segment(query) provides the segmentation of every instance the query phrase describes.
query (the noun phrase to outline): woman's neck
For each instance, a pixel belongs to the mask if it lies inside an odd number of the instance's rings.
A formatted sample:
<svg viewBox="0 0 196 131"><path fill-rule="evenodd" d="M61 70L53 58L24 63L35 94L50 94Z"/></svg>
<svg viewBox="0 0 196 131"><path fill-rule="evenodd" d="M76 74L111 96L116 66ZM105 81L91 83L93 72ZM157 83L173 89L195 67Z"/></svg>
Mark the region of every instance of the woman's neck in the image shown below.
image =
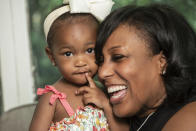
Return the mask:
<svg viewBox="0 0 196 131"><path fill-rule="evenodd" d="M137 116L139 117L143 117L147 116L152 113L156 111L163 103L166 97L166 95L162 95L158 100L157 98L157 102L156 100L153 105L149 106L147 106L147 105L143 107L143 109L139 112Z"/></svg>

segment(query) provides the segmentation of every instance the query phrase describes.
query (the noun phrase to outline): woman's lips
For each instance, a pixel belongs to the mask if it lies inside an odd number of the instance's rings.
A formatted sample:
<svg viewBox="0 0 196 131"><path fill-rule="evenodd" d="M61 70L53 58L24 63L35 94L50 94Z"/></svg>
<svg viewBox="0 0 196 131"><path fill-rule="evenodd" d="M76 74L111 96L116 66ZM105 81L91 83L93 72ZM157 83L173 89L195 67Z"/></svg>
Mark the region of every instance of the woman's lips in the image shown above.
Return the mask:
<svg viewBox="0 0 196 131"><path fill-rule="evenodd" d="M108 87L108 92L110 95L110 100L111 104L116 104L120 103L122 99L126 96L127 91L127 87L123 85L119 86L112 86Z"/></svg>

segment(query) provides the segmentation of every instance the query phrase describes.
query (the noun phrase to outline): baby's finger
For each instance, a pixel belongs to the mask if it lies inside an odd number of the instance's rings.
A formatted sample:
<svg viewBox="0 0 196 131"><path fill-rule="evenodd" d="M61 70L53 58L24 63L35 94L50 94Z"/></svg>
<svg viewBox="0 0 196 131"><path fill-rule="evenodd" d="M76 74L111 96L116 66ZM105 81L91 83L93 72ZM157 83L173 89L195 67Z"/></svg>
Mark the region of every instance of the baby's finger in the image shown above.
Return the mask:
<svg viewBox="0 0 196 131"><path fill-rule="evenodd" d="M77 90L76 90L75 94L77 95L81 95L85 93L91 92L91 89L87 86L83 86L85 87L81 87Z"/></svg>
<svg viewBox="0 0 196 131"><path fill-rule="evenodd" d="M84 98L83 96L83 103L86 105L90 105L94 107L103 108L101 104L99 103L101 102L96 101L98 100L92 97L90 97Z"/></svg>
<svg viewBox="0 0 196 131"><path fill-rule="evenodd" d="M83 97L83 103L86 105L90 105L88 104L92 105L96 105L94 103L94 101L92 97Z"/></svg>
<svg viewBox="0 0 196 131"><path fill-rule="evenodd" d="M96 88L96 86L93 80L88 74L89 73L85 73L85 75L90 87L92 88Z"/></svg>

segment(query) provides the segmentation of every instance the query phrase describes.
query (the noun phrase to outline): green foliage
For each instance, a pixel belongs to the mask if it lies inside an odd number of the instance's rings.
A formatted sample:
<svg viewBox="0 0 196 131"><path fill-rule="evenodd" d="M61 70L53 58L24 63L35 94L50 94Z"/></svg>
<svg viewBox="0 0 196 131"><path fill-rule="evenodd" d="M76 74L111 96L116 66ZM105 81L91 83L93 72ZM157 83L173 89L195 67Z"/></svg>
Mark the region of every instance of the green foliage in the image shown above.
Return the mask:
<svg viewBox="0 0 196 131"><path fill-rule="evenodd" d="M123 6L125 6L129 4L133 4L136 3L134 2L138 0L114 0L113 0L115 3L113 7L113 10Z"/></svg>
<svg viewBox="0 0 196 131"><path fill-rule="evenodd" d="M51 1L45 0L28 0L29 12L30 31L30 35L32 47L32 51L33 61L35 67L35 71L34 76L35 76L36 88L38 88L42 87L46 84L51 84L57 80L60 75L55 67L52 66L50 62L45 53L44 49L47 45L44 37L43 28L43 22L48 13L55 8L61 4L63 0L49 0ZM113 5L113 10L126 5L130 4L135 5L140 5L138 6L154 3L159 3L166 4L172 6L176 9L183 14L193 27L196 29L196 1L194 0L113 0L115 3L114 7ZM95 80L97 85L101 87L102 87L101 83L98 82L96 76Z"/></svg>
<svg viewBox="0 0 196 131"><path fill-rule="evenodd" d="M40 88L47 84L51 84L57 80L60 75L55 67L52 66L49 60L46 55L45 50L46 45L47 47L47 43L44 36L43 29L43 22L45 18L51 10L52 10L57 6L61 5L62 1L58 0L51 0L50 2L46 0L29 0L28 3L29 8L30 30L31 45L32 49L33 61L35 68L34 79L35 77L36 88Z"/></svg>

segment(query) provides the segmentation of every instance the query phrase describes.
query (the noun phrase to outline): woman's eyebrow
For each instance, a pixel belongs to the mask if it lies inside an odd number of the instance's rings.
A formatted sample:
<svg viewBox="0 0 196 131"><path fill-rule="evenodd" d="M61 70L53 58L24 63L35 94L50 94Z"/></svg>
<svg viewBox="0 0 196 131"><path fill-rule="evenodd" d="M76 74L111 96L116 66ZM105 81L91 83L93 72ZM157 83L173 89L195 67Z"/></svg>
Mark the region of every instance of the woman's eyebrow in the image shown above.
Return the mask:
<svg viewBox="0 0 196 131"><path fill-rule="evenodd" d="M121 45L116 45L118 46L114 46L108 49L108 51L111 51L121 47Z"/></svg>

